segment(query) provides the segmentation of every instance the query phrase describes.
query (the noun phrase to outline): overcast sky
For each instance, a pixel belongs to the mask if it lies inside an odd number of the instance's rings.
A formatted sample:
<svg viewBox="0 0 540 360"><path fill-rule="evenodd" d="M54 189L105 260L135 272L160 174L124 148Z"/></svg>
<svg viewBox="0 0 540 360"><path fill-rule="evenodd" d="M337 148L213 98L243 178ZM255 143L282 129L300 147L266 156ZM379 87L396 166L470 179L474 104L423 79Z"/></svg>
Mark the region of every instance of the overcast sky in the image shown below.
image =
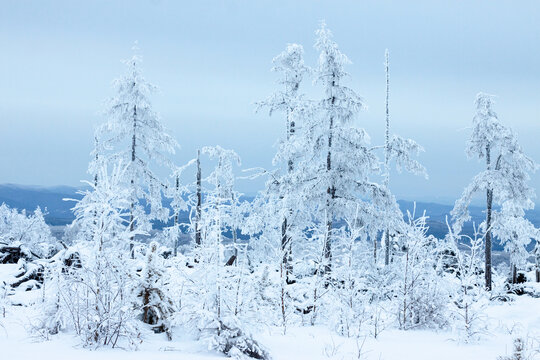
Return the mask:
<svg viewBox="0 0 540 360"><path fill-rule="evenodd" d="M111 81L125 71L120 60L130 57L132 44L137 39L144 57L144 72L148 80L159 86L160 92L153 97L154 109L161 114L163 123L183 147L173 158L178 165L192 158L197 147L216 144L236 150L242 158L244 167L270 167L276 140L283 132L284 120L278 113L271 118L264 113L255 113L253 103L263 99L276 89L275 76L270 71L271 59L289 43L296 42L304 45L307 64L315 66L314 33L321 19L325 19L341 49L354 63L347 68L351 75L347 83L366 99L369 108L358 116L358 125L367 129L374 144L382 144L384 131L384 50L389 47L391 55L391 108L392 132L417 140L426 150L419 159L428 167L430 180L406 175L393 175L391 187L400 198L451 202L483 166L475 160L467 160L464 150L474 110L473 102L476 93L482 91L498 95L496 109L501 120L515 130L525 151L540 162L540 1L528 1L274 1L0 1L0 183L47 185L76 185L85 177L94 126L104 120L100 115L104 100L113 95ZM262 184L243 181L240 189L253 194ZM307 81L303 88L312 96L321 96L321 89ZM540 174L535 174L531 182L540 192Z"/></svg>

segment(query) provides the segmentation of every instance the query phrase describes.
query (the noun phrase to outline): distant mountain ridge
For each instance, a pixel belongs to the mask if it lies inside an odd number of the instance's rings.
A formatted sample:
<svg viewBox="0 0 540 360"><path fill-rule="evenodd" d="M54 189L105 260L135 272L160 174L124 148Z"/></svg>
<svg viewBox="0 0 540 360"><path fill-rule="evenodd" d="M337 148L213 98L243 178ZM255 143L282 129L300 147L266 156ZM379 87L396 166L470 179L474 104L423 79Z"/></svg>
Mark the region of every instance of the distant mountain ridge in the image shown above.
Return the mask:
<svg viewBox="0 0 540 360"><path fill-rule="evenodd" d="M24 209L28 212L33 212L37 206L46 211L45 220L49 225L60 226L69 224L73 221L74 215L71 209L75 206L73 201L67 201L63 199L79 199L83 196L77 193L85 188L68 186L53 186L49 187L39 186L31 186L12 184L0 184L0 202L20 210ZM427 222L429 226L428 233L440 238L444 237L447 232L446 218L452 209L453 205L430 202L416 202L416 217L423 215L424 210L429 218ZM484 219L484 208L477 206L471 206L470 211L472 219L476 224L480 224ZM527 217L535 226L540 227L540 210L527 211ZM407 211L413 212L415 205L414 201L398 200L399 205L405 216ZM472 224L467 224L464 228L464 233L471 235L473 233ZM188 221L188 213L181 215L182 221ZM252 195L246 197L249 201L253 199ZM499 246L495 244L496 251ZM169 205L168 200L164 204Z"/></svg>
<svg viewBox="0 0 540 360"><path fill-rule="evenodd" d="M39 206L46 213L45 219L49 225L65 225L71 223L74 218L72 210L74 203L73 201L63 201L67 198L79 199L83 196L77 193L81 188L66 186L54 186L50 187L38 186L32 186L12 184L0 184L0 203L4 203L11 207L32 212Z"/></svg>

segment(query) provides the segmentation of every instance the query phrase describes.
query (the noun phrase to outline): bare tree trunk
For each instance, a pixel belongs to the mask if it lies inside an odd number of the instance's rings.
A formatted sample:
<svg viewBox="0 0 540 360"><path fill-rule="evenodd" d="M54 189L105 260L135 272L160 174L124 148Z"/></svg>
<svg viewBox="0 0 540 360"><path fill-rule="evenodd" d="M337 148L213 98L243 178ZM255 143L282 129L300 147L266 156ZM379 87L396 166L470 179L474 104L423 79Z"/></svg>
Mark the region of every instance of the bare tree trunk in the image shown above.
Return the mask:
<svg viewBox="0 0 540 360"><path fill-rule="evenodd" d="M220 335L222 323L221 318L221 274L222 258L221 254L222 234L222 215L221 211L222 207L221 187L218 180L217 186L217 194L219 194L219 199L217 205L217 237L215 247L216 271L217 283L216 306L218 325L217 334ZM221 160L218 166L221 167Z"/></svg>
<svg viewBox="0 0 540 360"><path fill-rule="evenodd" d="M332 180L327 189L326 212L326 225L327 229L325 238L324 249L324 257L326 262L324 270L325 274L329 274L331 272L332 262L332 254L331 247L333 227L333 212L336 190ZM327 173L330 173L332 169L332 145L333 137L334 119L331 115L329 125L328 147L327 160ZM332 95L331 100L331 106L333 107L335 103L335 96ZM332 88L335 84L335 81L332 82Z"/></svg>
<svg viewBox="0 0 540 360"><path fill-rule="evenodd" d="M234 258L233 263L236 267L238 260L238 251L237 244L238 238L236 224L235 225L233 221L233 225L231 228L233 245L234 249L233 258ZM231 197L232 205L235 206L235 200L236 200L233 192Z"/></svg>
<svg viewBox="0 0 540 360"><path fill-rule="evenodd" d="M281 286L280 303L282 319L283 333L285 336L286 332L286 324L287 326L286 317L286 310L285 299L286 295L285 284L286 284L288 280L286 277L289 274L285 274L285 280L286 282L284 284L284 271L285 263L282 263L280 270L281 279L280 284Z"/></svg>
<svg viewBox="0 0 540 360"><path fill-rule="evenodd" d="M374 262L376 265L377 259L377 236L374 236L373 241L373 254Z"/></svg>
<svg viewBox="0 0 540 360"><path fill-rule="evenodd" d="M201 183L202 179L202 175L200 163L200 149L197 152L197 173L196 177L197 195L196 216L195 231L195 242L197 247L201 245L201 226L200 221L201 223L202 205L202 187Z"/></svg>
<svg viewBox="0 0 540 360"><path fill-rule="evenodd" d="M325 238L324 249L324 257L326 262L324 270L325 274L329 274L331 270L332 255L331 248L333 225L333 205L335 197L335 188L333 185L329 185L327 189L326 212L326 225L327 229ZM332 139L333 117L330 120L330 133L328 139L328 148L329 148L327 156L327 172L331 172L331 155Z"/></svg>
<svg viewBox="0 0 540 360"><path fill-rule="evenodd" d="M177 233L174 242L174 251L173 253L175 257L177 256L177 252L179 241L179 233ZM179 213L178 209L175 213L174 222L174 226L177 231L178 229L179 217ZM176 181L175 186L176 194L178 197L179 189L179 177L177 174L176 179Z"/></svg>
<svg viewBox="0 0 540 360"><path fill-rule="evenodd" d="M134 168L136 159L136 138L137 116L137 108L135 104L133 111L134 111L133 116L133 123L132 146L132 153L131 155L132 169ZM132 172L131 184L132 190L132 200L130 208L130 232L134 232L134 212L136 197L134 173ZM134 237L132 234L130 237L130 250L131 258L134 259Z"/></svg>
<svg viewBox="0 0 540 360"><path fill-rule="evenodd" d="M286 215L283 219L281 229L281 250L283 255L282 260L283 265L285 270L286 280L287 284L294 282L291 278L292 270L293 272L292 259L292 238L289 232L289 227L288 218ZM287 213L292 214L292 210L290 208Z"/></svg>
<svg viewBox="0 0 540 360"><path fill-rule="evenodd" d="M385 233L385 265L389 265L390 263L390 255L391 249L390 242L390 238L388 228Z"/></svg>
<svg viewBox="0 0 540 360"><path fill-rule="evenodd" d="M400 328L402 329L406 329L407 317L407 310L409 305L408 304L407 299L408 293L410 290L407 285L408 278L409 258L409 250L407 247L406 256L406 261L404 277L403 294L402 315L401 325Z"/></svg>
<svg viewBox="0 0 540 360"><path fill-rule="evenodd" d="M389 111L389 53L386 49L385 56L385 62L386 84L386 99L385 103L386 117L385 145L385 176L384 183L387 188L389 185L390 171L389 167L390 155L390 134ZM389 265L390 261L390 242L389 229L387 226L385 233L385 265ZM376 259L376 252L375 254L375 261Z"/></svg>
<svg viewBox="0 0 540 360"><path fill-rule="evenodd" d="M286 283L289 284L295 282L290 278L293 271L292 260L292 237L289 230L291 224L288 218L292 217L293 209L289 207L287 211L287 215L284 216L282 223L281 245L282 255L283 253L282 263L285 271ZM289 109L287 112L287 133L286 135L288 142L295 133L295 121L291 117L293 109ZM288 159L287 166L288 164L288 174L291 175L294 169L294 164L292 159Z"/></svg>
<svg viewBox="0 0 540 360"><path fill-rule="evenodd" d="M536 278L536 282L539 282L540 284L540 245L538 244L537 244L535 260L536 266L536 272L535 270Z"/></svg>
<svg viewBox="0 0 540 360"><path fill-rule="evenodd" d="M95 189L97 190L98 182L98 175L99 147L98 138L96 134L95 139L95 160L96 166L95 164L94 184ZM93 224L95 228L94 236L96 236L97 230L97 222L98 214L96 209L94 212L94 217Z"/></svg>
<svg viewBox="0 0 540 360"><path fill-rule="evenodd" d="M94 177L94 186L97 187L98 183L98 170L99 152L99 142L98 137L96 134L94 139L95 141L95 159L96 167Z"/></svg>
<svg viewBox="0 0 540 360"><path fill-rule="evenodd" d="M486 290L491 291L492 289L492 240L491 233L492 213L493 191L491 188L488 188L487 193L486 226L487 231L485 237L485 284ZM490 149L490 145L486 145L486 159L487 169L489 170L491 166Z"/></svg>
<svg viewBox="0 0 540 360"><path fill-rule="evenodd" d="M281 229L281 249L283 257L282 259L282 263L285 270L285 274L288 283L289 279L288 256L289 256L288 251L289 239L287 231L288 223L288 222L286 215L283 219Z"/></svg>

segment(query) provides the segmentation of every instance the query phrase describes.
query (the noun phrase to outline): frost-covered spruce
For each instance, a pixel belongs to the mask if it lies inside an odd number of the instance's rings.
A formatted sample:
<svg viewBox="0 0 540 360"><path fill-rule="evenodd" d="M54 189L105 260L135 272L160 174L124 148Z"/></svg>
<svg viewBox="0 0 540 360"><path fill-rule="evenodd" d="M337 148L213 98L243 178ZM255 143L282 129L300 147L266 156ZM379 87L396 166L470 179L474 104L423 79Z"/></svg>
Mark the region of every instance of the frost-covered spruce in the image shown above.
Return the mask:
<svg viewBox="0 0 540 360"><path fill-rule="evenodd" d="M278 150L273 161L275 165L280 164L282 168L271 177L267 184L268 200L268 206L274 206L274 212L279 215L281 222L281 240L282 262L287 282L292 282L291 276L292 270L292 243L295 219L297 216L299 204L296 200L299 176L295 171L295 163L303 150L298 141L297 133L298 123L305 114L307 110L308 103L299 91L301 83L310 70L304 63L303 55L304 51L303 46L296 44L288 44L285 50L273 59L272 71L279 73L280 77L278 82L283 88L273 94L264 101L257 105L267 108L271 116L274 111L279 111L285 115L285 136L280 140Z"/></svg>
<svg viewBox="0 0 540 360"><path fill-rule="evenodd" d="M493 108L494 96L483 93L479 93L475 99L476 113L473 119L473 130L467 146L467 156L485 160L486 169L475 176L472 181L465 189L460 199L457 200L451 214L454 222L453 233L460 233L464 223L470 219L468 207L474 194L481 191L486 193L486 220L480 225L485 233L485 286L488 290L492 290L492 261L491 257L492 241L492 232L495 228L503 237L507 248L513 248L512 252L516 253L516 249L523 246L524 239L522 235L509 234L510 228L516 225L516 221L520 221L520 231L526 228L531 229L522 218L524 210L532 209L535 205L531 199L535 196L534 190L528 185L529 174L537 169L537 164L525 154L520 146L514 133L500 122ZM494 205L502 206L500 214L494 216Z"/></svg>
<svg viewBox="0 0 540 360"><path fill-rule="evenodd" d="M347 75L344 67L351 62L339 49L337 44L332 40L332 34L324 22L316 32L317 38L315 47L320 53L317 67L315 71L316 81L322 85L324 90L324 98L314 105L312 116L307 117L308 121L303 127L307 130L304 135L305 147L309 153L299 165L300 172L304 174L305 189L313 189L302 194L312 203L312 208L321 210L317 217L326 225L324 257L326 262L324 272L330 272L332 260L332 235L336 220L346 211L348 203L356 199L357 181L365 180L370 172L378 166L376 159L368 150L369 137L365 131L354 126L353 121L359 110L364 107L364 100L352 90L341 83Z"/></svg>
<svg viewBox="0 0 540 360"><path fill-rule="evenodd" d="M114 163L120 159L128 166L122 181L130 188L130 222L131 230L139 229L147 232L151 227L150 221L154 219L166 221L168 216L168 211L162 204L162 195L165 185L152 170L152 163L169 167L172 165L166 155L174 154L177 144L175 140L167 134L157 113L153 110L150 100L150 96L157 87L146 81L141 72L141 56L135 54L132 58L126 61L127 73L122 77L114 81L116 95L111 99L105 112L108 121L99 128L98 138L101 149L105 149L102 156L105 163ZM150 214L146 214L142 200L150 207ZM133 239L129 241L133 250Z"/></svg>
<svg viewBox="0 0 540 360"><path fill-rule="evenodd" d="M233 151L218 147L206 147L202 150L218 162L213 172L205 180L214 187L208 193L202 208L201 229L201 245L195 249L198 261L194 264L195 274L193 281L193 286L188 291L192 294L194 302L187 306L186 312L191 322L195 322L195 327L205 334L209 328L219 331L219 323L222 317L222 312L229 307L223 305L224 300L222 294L226 290L223 283L225 262L225 243L223 233L231 228L229 222L231 218L233 204L232 199L234 179L233 164L239 162L239 156Z"/></svg>
<svg viewBox="0 0 540 360"><path fill-rule="evenodd" d="M379 160L370 144L370 139L365 130L355 125L355 118L364 106L364 100L343 83L347 75L344 67L351 62L339 49L337 45L332 39L332 35L323 22L320 29L316 31L317 37L315 48L320 52L318 66L315 72L317 82L323 86L325 96L313 106L304 126L303 147L307 149L305 157L298 165L302 180L302 195L316 214L318 221L326 227L324 256L325 264L323 271L327 273L331 270L333 233L338 220L349 216L351 219L359 203L362 210L359 216L359 221L365 224L365 231L371 232L375 240L377 232L384 226L382 211L400 219L398 208L394 198L385 187L370 180L371 176L380 174Z"/></svg>

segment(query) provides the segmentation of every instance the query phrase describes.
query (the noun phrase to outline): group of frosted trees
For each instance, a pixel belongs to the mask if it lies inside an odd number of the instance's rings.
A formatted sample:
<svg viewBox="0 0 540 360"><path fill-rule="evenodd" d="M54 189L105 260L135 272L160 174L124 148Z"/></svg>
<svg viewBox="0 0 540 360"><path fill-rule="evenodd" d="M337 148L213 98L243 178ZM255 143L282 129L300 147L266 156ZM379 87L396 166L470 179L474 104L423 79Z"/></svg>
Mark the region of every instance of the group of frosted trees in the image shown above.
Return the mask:
<svg viewBox="0 0 540 360"><path fill-rule="evenodd" d="M174 338L174 328L186 328L208 342L208 346L231 356L265 358L270 356L249 334L265 325L279 326L285 333L290 326L325 324L344 336L376 336L388 328L456 327L467 341L482 333L482 303L492 296L491 242L496 237L510 254L512 276L509 283L516 283L517 271L526 269L529 254L527 246L539 237L538 230L525 218L525 211L532 208L533 190L526 184L537 165L522 152L513 133L496 118L491 95L479 94L476 100L477 109L467 153L486 160L486 169L476 176L456 203L445 240L428 235L427 214L402 213L390 189L391 167L427 177L426 170L415 158L422 149L415 141L391 134L389 54L385 54L386 95L384 144L372 144L368 134L359 124L366 101L347 85L349 60L334 41L324 22L316 32L317 64L312 68L304 62L304 47L291 43L273 61L280 88L257 106L282 119L283 133L277 147L272 169L251 169L247 178L266 177L265 187L253 201L247 201L235 188L236 173L242 162L234 151L217 146L204 146L192 161L177 167L169 158L179 146L166 132L149 99L155 88L142 77L138 54L126 62L127 74L115 82L116 93L106 110L107 121L96 129L88 186L74 206L76 219L66 233L63 249L51 260L43 288L43 316L35 328L46 336L71 329L89 346L137 345L149 330ZM476 192L486 193L486 220L475 227L474 237L462 233L463 226L470 218L467 208ZM321 98L307 98L304 88L312 78ZM170 171L170 178L160 178L153 167L161 166ZM166 224L162 230L153 230L155 222ZM210 163L216 167L203 176ZM170 207L163 205L166 198L170 199ZM180 221L187 212L189 221Z"/></svg>

